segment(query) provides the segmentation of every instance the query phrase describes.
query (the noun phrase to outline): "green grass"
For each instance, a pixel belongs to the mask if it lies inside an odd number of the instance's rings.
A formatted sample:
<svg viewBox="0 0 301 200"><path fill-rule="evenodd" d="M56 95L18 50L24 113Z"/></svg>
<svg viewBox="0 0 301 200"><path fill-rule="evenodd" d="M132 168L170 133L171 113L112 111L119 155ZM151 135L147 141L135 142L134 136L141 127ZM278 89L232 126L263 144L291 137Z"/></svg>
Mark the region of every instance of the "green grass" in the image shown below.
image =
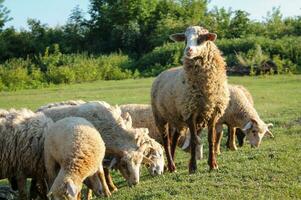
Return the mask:
<svg viewBox="0 0 301 200"><path fill-rule="evenodd" d="M198 173L188 176L188 166L189 155L178 149L176 157L177 173L166 173L162 176L153 178L149 176L144 167L140 184L133 188L128 188L118 172L113 173L115 182L120 190L109 199L135 199L139 200L162 199L246 199L301 199L301 74L291 76L253 77L230 77L228 82L243 85L251 91L255 101L255 106L263 119L274 124L273 132L276 139L265 138L260 149L251 149L248 144L234 152L222 148L222 155L218 157L219 171L209 173L206 159L198 162ZM150 98L149 92L153 78L144 79L117 81L101 81L90 83L63 86L36 90L26 90L14 92L6 92L0 93L0 108L7 108L13 107L17 108L26 107L34 109L46 103L72 99L95 100L104 100L112 104L135 103L148 103ZM205 145L205 156L207 156L206 134L203 134Z"/></svg>

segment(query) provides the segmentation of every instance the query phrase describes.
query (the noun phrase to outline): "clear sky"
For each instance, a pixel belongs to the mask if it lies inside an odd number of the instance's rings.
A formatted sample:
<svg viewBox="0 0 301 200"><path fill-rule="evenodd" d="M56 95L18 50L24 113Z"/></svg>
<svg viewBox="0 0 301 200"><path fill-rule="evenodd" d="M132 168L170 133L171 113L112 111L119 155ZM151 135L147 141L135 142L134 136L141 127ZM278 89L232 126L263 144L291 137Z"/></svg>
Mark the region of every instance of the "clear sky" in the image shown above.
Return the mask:
<svg viewBox="0 0 301 200"><path fill-rule="evenodd" d="M72 9L78 4L83 11L87 12L89 5L89 0L5 0L4 4L11 12L9 15L14 19L8 23L7 23L6 27L13 26L18 29L22 27L24 28L28 27L26 22L28 18L33 18L41 20L42 23L45 23L51 26L61 25L65 23L68 18L70 14ZM266 16L267 12L272 10L272 8L280 6L280 8L284 16L292 16L301 15L301 0L211 0L209 5L209 9L211 9L215 6L229 8L230 6L233 10L240 9L244 10L250 13L250 19L261 20Z"/></svg>

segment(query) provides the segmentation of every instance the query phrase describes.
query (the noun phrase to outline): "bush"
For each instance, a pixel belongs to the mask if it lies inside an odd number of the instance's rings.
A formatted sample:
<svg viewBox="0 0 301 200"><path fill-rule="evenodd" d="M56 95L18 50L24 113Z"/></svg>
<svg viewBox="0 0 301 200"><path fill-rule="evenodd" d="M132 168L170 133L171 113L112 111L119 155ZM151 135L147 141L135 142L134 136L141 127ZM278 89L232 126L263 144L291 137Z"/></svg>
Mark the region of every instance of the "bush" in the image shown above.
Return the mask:
<svg viewBox="0 0 301 200"><path fill-rule="evenodd" d="M156 48L151 52L147 54L146 54L134 64L134 67L138 69L144 76L155 76L166 69L177 66L182 64L181 63L182 54L184 47L184 43L167 43L162 46Z"/></svg>

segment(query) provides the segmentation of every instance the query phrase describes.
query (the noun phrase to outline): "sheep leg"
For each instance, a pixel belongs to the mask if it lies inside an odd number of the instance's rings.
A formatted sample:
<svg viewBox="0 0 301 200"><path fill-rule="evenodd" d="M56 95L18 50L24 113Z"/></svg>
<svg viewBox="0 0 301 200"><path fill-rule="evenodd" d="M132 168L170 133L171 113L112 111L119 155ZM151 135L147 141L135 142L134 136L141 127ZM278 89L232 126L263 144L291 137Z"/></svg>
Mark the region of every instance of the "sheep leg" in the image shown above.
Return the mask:
<svg viewBox="0 0 301 200"><path fill-rule="evenodd" d="M218 169L218 165L216 159L215 145L216 141L216 126L217 118L215 115L210 121L209 119L208 128L208 139L209 151L208 164L210 168L210 170Z"/></svg>
<svg viewBox="0 0 301 200"><path fill-rule="evenodd" d="M86 198L88 200L92 199L93 194L92 196L92 190L87 188L86 193L84 195Z"/></svg>
<svg viewBox="0 0 301 200"><path fill-rule="evenodd" d="M172 138L171 149L171 154L173 161L174 159L175 153L178 140L178 139L180 135L180 133L176 128L173 134L171 134Z"/></svg>
<svg viewBox="0 0 301 200"><path fill-rule="evenodd" d="M33 200L31 199L36 199L38 195L37 181L34 177L31 181L30 190L30 199Z"/></svg>
<svg viewBox="0 0 301 200"><path fill-rule="evenodd" d="M165 151L168 164L168 169L171 173L172 172L176 171L176 168L174 162L172 158L170 146L170 145L169 128L168 123L166 123L163 128L159 126L158 128L162 134L163 143Z"/></svg>
<svg viewBox="0 0 301 200"><path fill-rule="evenodd" d="M27 200L26 184L26 177L23 176L25 175L20 175L18 176L17 177L17 183L19 194L19 199L22 200Z"/></svg>
<svg viewBox="0 0 301 200"><path fill-rule="evenodd" d="M228 128L230 129L229 138L230 136L229 147L231 150L236 151L237 149L235 139L235 129L237 128L232 127Z"/></svg>
<svg viewBox="0 0 301 200"><path fill-rule="evenodd" d="M236 129L235 133L238 141L239 146L242 147L244 145L244 141L245 135L241 129L237 128Z"/></svg>
<svg viewBox="0 0 301 200"><path fill-rule="evenodd" d="M217 136L215 146L215 151L217 155L220 155L221 153L220 147L223 134L223 131L219 132L216 132L216 138Z"/></svg>
<svg viewBox="0 0 301 200"><path fill-rule="evenodd" d="M198 133L196 121L196 116L194 116L188 120L188 124L191 135L190 142L190 150L191 156L189 164L189 172L190 174L195 173L197 169L196 152L196 147L198 143L197 134ZM198 131L201 132L201 130Z"/></svg>
<svg viewBox="0 0 301 200"><path fill-rule="evenodd" d="M218 124L216 127L216 136L215 151L217 155L220 155L221 154L220 147L223 134L223 129L222 125Z"/></svg>
<svg viewBox="0 0 301 200"><path fill-rule="evenodd" d="M112 196L111 195L111 193L107 184L106 178L105 177L104 170L102 166L99 167L98 175L103 188L103 192L106 197Z"/></svg>
<svg viewBox="0 0 301 200"><path fill-rule="evenodd" d="M116 192L118 190L116 186L114 184L108 168L104 168L104 173L106 181L110 191L112 192Z"/></svg>

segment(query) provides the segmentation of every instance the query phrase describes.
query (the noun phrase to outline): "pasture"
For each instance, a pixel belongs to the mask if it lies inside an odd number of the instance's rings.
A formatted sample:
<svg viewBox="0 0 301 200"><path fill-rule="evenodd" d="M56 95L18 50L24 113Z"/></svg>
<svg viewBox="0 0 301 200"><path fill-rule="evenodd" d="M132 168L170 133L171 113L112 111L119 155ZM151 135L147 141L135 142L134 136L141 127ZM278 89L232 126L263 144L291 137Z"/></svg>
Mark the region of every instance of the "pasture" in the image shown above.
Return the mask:
<svg viewBox="0 0 301 200"><path fill-rule="evenodd" d="M189 155L178 149L176 157L177 173L165 172L163 176L151 177L143 167L140 184L130 189L118 172L113 173L114 180L119 189L110 199L135 199L139 200L162 199L260 199L301 199L301 75L294 75L290 76L229 77L229 83L240 84L249 89L255 99L255 107L264 121L273 123L275 127L271 129L276 139L265 138L259 149L251 149L248 144L234 152L225 149L225 137L222 146L222 154L218 157L219 171L208 172L207 157L207 141L205 131L203 135L205 159L198 162L198 170L196 174L188 175L188 165ZM99 81L91 83L57 86L45 89L25 90L14 92L0 92L0 108L19 108L24 107L35 109L46 103L72 99L93 100L103 100L113 104L136 103L149 103L150 97L150 88L153 78L117 81ZM3 180L1 184L7 183Z"/></svg>

